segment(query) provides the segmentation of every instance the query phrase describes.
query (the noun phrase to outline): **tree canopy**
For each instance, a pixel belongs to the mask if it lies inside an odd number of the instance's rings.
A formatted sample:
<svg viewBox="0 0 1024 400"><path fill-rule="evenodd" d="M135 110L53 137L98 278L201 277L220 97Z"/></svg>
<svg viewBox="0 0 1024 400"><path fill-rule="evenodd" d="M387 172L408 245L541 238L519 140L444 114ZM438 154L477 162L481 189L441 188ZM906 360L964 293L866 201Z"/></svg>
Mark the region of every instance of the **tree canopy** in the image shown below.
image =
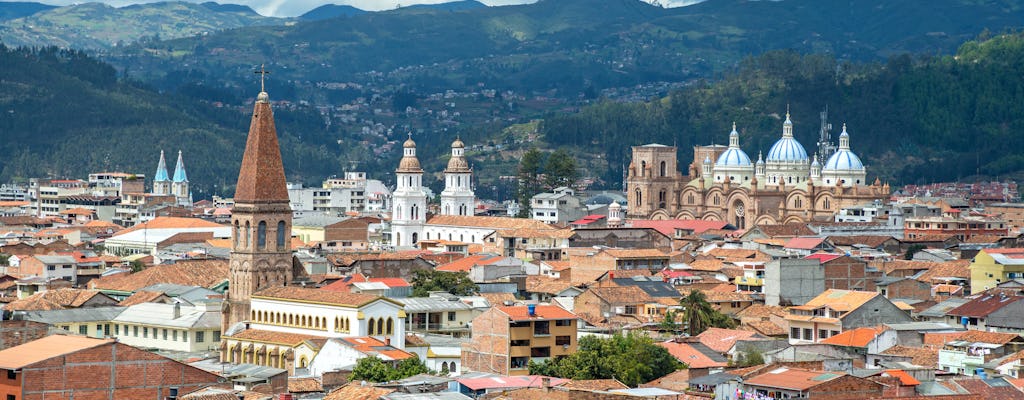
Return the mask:
<svg viewBox="0 0 1024 400"><path fill-rule="evenodd" d="M732 318L714 309L707 300L705 295L701 292L697 290L692 290L690 294L680 300L680 305L684 308L683 313L683 319L686 324L686 330L690 336L695 336L701 333L710 327L731 329L736 327L736 323Z"/></svg>
<svg viewBox="0 0 1024 400"><path fill-rule="evenodd" d="M415 270L411 281L413 297L428 297L430 292L446 292L456 295L463 296L475 294L479 291L479 287L469 279L468 274L461 272L452 272L432 270Z"/></svg>
<svg viewBox="0 0 1024 400"><path fill-rule="evenodd" d="M430 372L423 362L415 355L412 357L399 361L396 367L393 368L375 356L365 357L358 360L356 365L353 369L349 380L355 381L384 382L402 379L419 374L428 373Z"/></svg>
<svg viewBox="0 0 1024 400"><path fill-rule="evenodd" d="M685 366L677 360L664 348L655 344L651 338L634 333L630 333L626 335L616 334L609 338L600 338L593 336L587 336L580 339L577 352L564 357L551 359L540 363L530 362L529 367L530 374L552 376L571 379L616 379L631 387L662 377Z"/></svg>

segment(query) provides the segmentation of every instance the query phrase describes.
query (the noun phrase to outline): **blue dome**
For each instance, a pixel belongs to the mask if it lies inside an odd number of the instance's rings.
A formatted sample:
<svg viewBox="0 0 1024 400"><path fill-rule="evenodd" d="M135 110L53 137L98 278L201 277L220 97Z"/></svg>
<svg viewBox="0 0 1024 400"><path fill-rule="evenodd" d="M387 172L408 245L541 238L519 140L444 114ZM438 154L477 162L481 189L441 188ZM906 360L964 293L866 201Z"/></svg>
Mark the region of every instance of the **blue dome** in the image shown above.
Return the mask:
<svg viewBox="0 0 1024 400"><path fill-rule="evenodd" d="M796 140L792 137L784 136L775 143L771 148L767 156L766 161L770 162L775 161L793 162L796 161L806 161L808 156L803 146Z"/></svg>
<svg viewBox="0 0 1024 400"><path fill-rule="evenodd" d="M832 155L825 164L823 170L861 170L865 168L858 156L849 150L841 149Z"/></svg>
<svg viewBox="0 0 1024 400"><path fill-rule="evenodd" d="M729 148L719 156L715 164L717 166L748 166L752 165L751 161L747 154L742 150L738 148Z"/></svg>

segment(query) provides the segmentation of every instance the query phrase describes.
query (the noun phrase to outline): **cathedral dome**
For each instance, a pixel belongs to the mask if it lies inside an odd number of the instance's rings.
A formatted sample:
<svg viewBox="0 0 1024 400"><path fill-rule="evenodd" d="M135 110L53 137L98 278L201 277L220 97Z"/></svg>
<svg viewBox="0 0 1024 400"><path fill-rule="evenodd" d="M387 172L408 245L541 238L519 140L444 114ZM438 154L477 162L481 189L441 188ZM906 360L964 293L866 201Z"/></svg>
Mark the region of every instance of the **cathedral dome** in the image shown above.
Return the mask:
<svg viewBox="0 0 1024 400"><path fill-rule="evenodd" d="M416 147L416 143L410 138L405 141L403 145L404 148L414 148Z"/></svg>
<svg viewBox="0 0 1024 400"><path fill-rule="evenodd" d="M771 147L766 159L769 162L806 162L808 158L805 148L793 137L792 130L792 124L788 111L783 128L783 136Z"/></svg>
<svg viewBox="0 0 1024 400"><path fill-rule="evenodd" d="M730 143L728 149L719 156L714 166L751 166L752 162L748 156L739 146L739 136L734 123L732 132L730 134Z"/></svg>
<svg viewBox="0 0 1024 400"><path fill-rule="evenodd" d="M414 157L403 157L400 162L397 172L413 173L422 172L422 169L418 158Z"/></svg>
<svg viewBox="0 0 1024 400"><path fill-rule="evenodd" d="M457 138L451 145L452 148L464 148L465 146L461 139Z"/></svg>
<svg viewBox="0 0 1024 400"><path fill-rule="evenodd" d="M467 160L463 157L452 157L449 161L447 165L446 172L468 172L470 168Z"/></svg>
<svg viewBox="0 0 1024 400"><path fill-rule="evenodd" d="M843 130L840 136L840 144L839 148L825 163L823 170L829 171L850 170L862 170L865 168L862 162L856 154L849 149L849 135L846 130L846 126L844 123Z"/></svg>

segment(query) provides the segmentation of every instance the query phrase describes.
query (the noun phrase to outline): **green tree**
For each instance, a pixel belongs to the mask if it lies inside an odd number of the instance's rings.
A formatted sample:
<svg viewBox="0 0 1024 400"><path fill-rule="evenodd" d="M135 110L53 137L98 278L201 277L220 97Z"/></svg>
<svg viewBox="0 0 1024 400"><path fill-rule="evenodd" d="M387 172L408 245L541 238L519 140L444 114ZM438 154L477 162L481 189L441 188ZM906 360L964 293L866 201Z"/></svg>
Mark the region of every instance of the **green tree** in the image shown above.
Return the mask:
<svg viewBox="0 0 1024 400"><path fill-rule="evenodd" d="M9 259L11 255L10 254L6 254L0 253L0 266L8 266L9 264Z"/></svg>
<svg viewBox="0 0 1024 400"><path fill-rule="evenodd" d="M909 246L907 250L904 255L904 260L912 260L915 254L925 249L926 247L920 244L914 244Z"/></svg>
<svg viewBox="0 0 1024 400"><path fill-rule="evenodd" d="M532 146L523 156L520 160L517 176L518 180L518 200L520 204L520 208L519 217L529 217L531 213L530 202L531 198L542 190L542 186L541 177L544 169L545 159L545 154Z"/></svg>
<svg viewBox="0 0 1024 400"><path fill-rule="evenodd" d="M626 335L616 334L609 338L600 338L593 336L587 336L580 339L577 352L564 357L552 359L539 363L530 362L529 366L530 374L553 376L571 379L616 379L630 386L635 386L664 376L686 366L677 360L664 348L655 344L651 338L632 333Z"/></svg>
<svg viewBox="0 0 1024 400"><path fill-rule="evenodd" d="M575 158L565 150L559 149L548 156L544 168L544 181L545 187L549 190L562 186L571 187L579 177L579 173L577 170L577 163Z"/></svg>
<svg viewBox="0 0 1024 400"><path fill-rule="evenodd" d="M689 295L680 300L680 304L684 307L684 319L687 331L690 336L696 336L711 326L712 320L712 316L715 312L706 299L705 295L701 292L693 289Z"/></svg>
<svg viewBox="0 0 1024 400"><path fill-rule="evenodd" d="M479 292L479 287L469 279L468 274L464 272L455 272L438 271L432 270L418 270L414 271L412 281L412 297L428 297L430 292L442 291L461 296L471 295Z"/></svg>
<svg viewBox="0 0 1024 400"><path fill-rule="evenodd" d="M358 360L356 366L353 368L350 380L355 381L382 382L398 380L419 374L429 373L430 371L420 359L415 355L412 357L402 360L394 367L385 363L379 358L375 356L365 357Z"/></svg>
<svg viewBox="0 0 1024 400"><path fill-rule="evenodd" d="M130 269L133 273L141 271L145 269L145 265L142 261L138 260L132 260L130 264Z"/></svg>
<svg viewBox="0 0 1024 400"><path fill-rule="evenodd" d="M659 324L659 328L664 331L667 331L673 333L677 332L679 328L679 324L677 321L677 316L676 312L672 310L668 310L663 320Z"/></svg>

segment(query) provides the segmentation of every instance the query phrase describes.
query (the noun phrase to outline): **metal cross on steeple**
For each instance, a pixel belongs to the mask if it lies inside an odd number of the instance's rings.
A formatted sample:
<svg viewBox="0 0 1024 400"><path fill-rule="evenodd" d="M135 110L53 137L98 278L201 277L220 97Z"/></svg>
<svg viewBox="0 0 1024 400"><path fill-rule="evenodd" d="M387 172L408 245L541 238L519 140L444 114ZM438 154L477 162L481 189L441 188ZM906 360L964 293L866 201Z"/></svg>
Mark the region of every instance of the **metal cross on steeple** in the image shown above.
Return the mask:
<svg viewBox="0 0 1024 400"><path fill-rule="evenodd" d="M261 64L261 68L253 73L261 75L261 92L265 92L265 79L266 75L270 74L271 72L266 70L265 68L265 64Z"/></svg>

